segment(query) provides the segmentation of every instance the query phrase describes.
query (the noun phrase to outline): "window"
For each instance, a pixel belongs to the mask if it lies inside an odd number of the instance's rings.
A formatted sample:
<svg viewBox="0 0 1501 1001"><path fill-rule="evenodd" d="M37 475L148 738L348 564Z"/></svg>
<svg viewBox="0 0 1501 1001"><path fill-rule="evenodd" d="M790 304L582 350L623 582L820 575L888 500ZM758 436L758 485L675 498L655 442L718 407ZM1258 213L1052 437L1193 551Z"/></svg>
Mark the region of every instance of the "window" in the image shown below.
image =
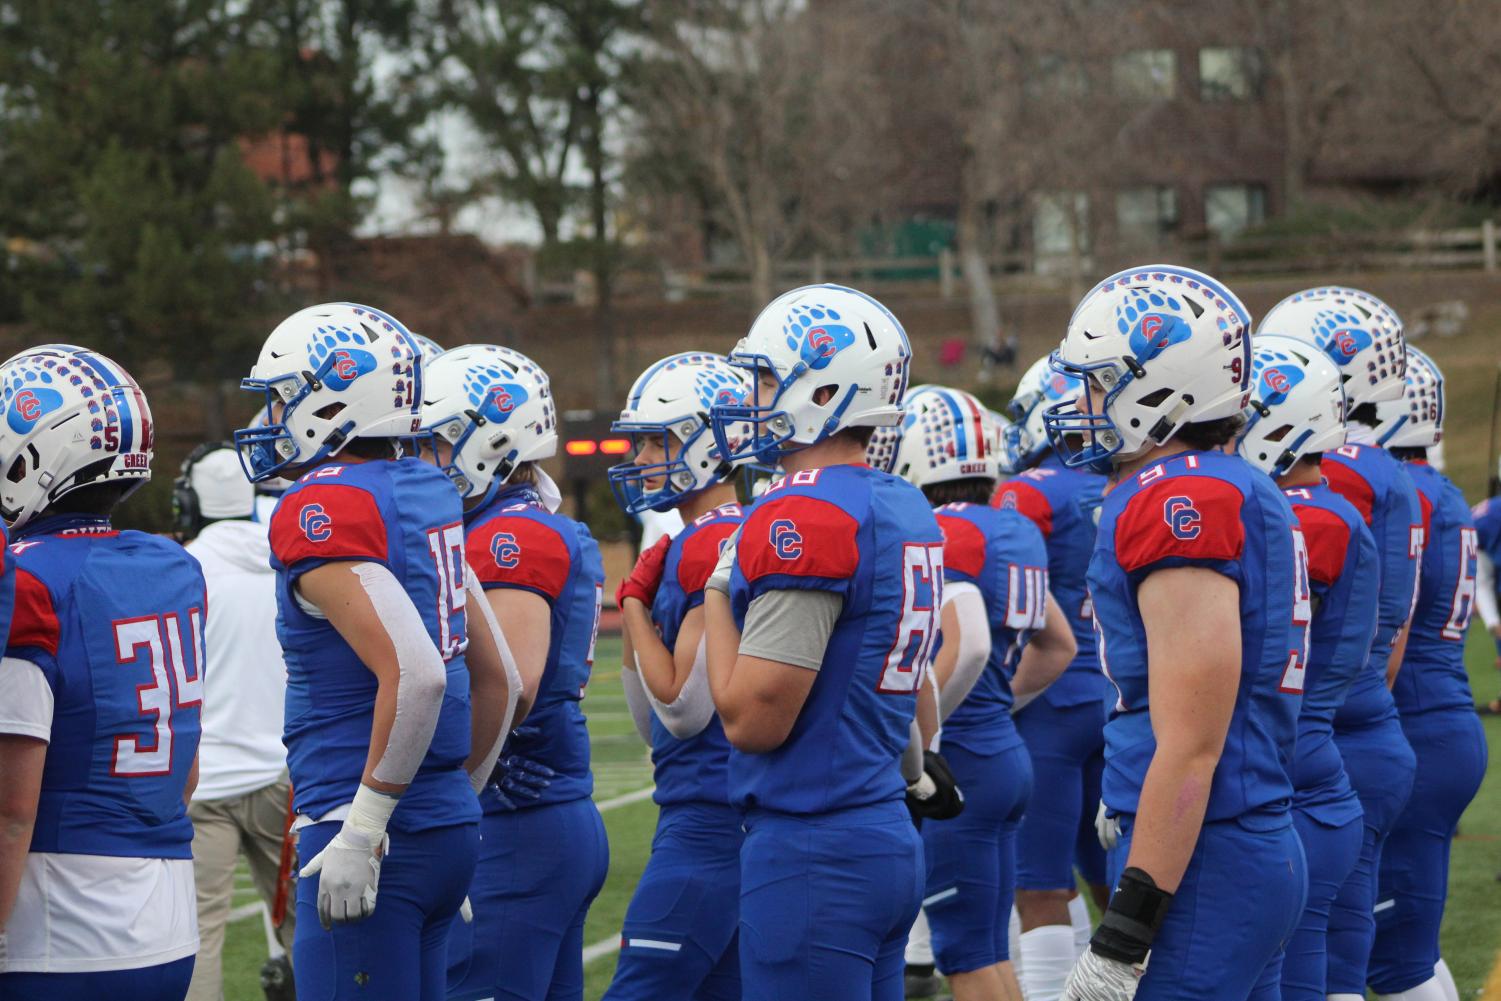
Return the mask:
<svg viewBox="0 0 1501 1001"><path fill-rule="evenodd" d="M1033 222L1034 247L1038 256L1068 256L1076 250L1081 253L1089 250L1088 195L1082 192L1058 192L1041 195L1037 199Z"/></svg>
<svg viewBox="0 0 1501 1001"><path fill-rule="evenodd" d="M1259 51L1251 48L1237 47L1210 47L1199 50L1200 95L1204 101L1243 101L1260 97L1262 70Z"/></svg>
<svg viewBox="0 0 1501 1001"><path fill-rule="evenodd" d="M1161 237L1176 230L1179 222L1177 195L1175 188L1159 185L1123 189L1116 194L1116 219L1120 242L1125 246L1152 246L1157 244Z"/></svg>
<svg viewBox="0 0 1501 1001"><path fill-rule="evenodd" d="M1205 191L1205 219L1207 228L1216 235L1223 237L1232 237L1249 227L1258 225L1265 220L1265 188L1258 184L1224 184L1208 186Z"/></svg>
<svg viewBox="0 0 1501 1001"><path fill-rule="evenodd" d="M1025 91L1033 98L1045 96L1075 98L1084 96L1087 91L1087 79L1082 65L1077 61L1058 53L1046 53L1036 59L1033 72L1025 82Z"/></svg>
<svg viewBox="0 0 1501 1001"><path fill-rule="evenodd" d="M1113 64L1112 79L1118 96L1128 99L1147 100L1170 99L1176 94L1176 55L1171 49L1145 49L1127 52L1117 56Z"/></svg>

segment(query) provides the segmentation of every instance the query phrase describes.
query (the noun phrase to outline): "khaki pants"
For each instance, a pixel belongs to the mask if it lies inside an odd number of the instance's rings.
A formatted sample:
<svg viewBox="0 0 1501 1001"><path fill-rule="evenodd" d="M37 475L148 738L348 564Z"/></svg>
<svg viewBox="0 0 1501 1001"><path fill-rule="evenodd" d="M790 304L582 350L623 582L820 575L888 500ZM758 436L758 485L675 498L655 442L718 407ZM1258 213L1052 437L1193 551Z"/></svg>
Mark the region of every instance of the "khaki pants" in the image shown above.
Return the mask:
<svg viewBox="0 0 1501 1001"><path fill-rule="evenodd" d="M195 828L192 846L195 875L200 945L187 998L191 1001L220 1001L222 994L222 958L226 926L233 903L235 866L238 855L245 854L257 891L269 911L274 901L288 804L289 782L285 777L271 785L233 798L191 802L188 812ZM294 907L289 900L285 920L276 935L288 953L292 950Z"/></svg>

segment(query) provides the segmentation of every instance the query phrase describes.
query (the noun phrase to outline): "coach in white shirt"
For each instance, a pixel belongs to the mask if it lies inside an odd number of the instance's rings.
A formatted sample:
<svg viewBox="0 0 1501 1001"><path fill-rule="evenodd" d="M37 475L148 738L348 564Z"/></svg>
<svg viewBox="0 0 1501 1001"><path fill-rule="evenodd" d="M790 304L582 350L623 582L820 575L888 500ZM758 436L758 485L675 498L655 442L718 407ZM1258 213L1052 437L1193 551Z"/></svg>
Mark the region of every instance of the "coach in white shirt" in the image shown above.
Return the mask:
<svg viewBox="0 0 1501 1001"><path fill-rule="evenodd" d="M201 453L186 467L179 486L192 492L180 502L190 529L198 533L185 547L201 564L207 584L209 613L205 628L205 674L199 784L188 809L195 828L193 851L201 944L188 997L189 1001L220 1001L223 945L234 893L236 856L246 856L257 891L270 909L275 898L289 799L289 784L282 741L286 673L276 632L275 576L270 566L266 523L255 520L257 497L232 449L224 447ZM277 936L290 954L294 908L289 904Z"/></svg>

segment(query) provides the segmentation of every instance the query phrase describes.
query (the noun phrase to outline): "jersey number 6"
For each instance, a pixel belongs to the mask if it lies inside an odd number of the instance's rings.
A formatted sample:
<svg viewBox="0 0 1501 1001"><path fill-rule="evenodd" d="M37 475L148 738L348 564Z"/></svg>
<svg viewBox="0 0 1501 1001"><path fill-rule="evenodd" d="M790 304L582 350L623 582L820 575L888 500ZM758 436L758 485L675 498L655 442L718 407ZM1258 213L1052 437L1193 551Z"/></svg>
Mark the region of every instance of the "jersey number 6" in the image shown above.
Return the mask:
<svg viewBox="0 0 1501 1001"><path fill-rule="evenodd" d="M888 654L877 688L880 694L908 694L916 691L931 660L938 629L938 610L941 606L943 563L943 544L906 543L903 552L903 607L895 640Z"/></svg>

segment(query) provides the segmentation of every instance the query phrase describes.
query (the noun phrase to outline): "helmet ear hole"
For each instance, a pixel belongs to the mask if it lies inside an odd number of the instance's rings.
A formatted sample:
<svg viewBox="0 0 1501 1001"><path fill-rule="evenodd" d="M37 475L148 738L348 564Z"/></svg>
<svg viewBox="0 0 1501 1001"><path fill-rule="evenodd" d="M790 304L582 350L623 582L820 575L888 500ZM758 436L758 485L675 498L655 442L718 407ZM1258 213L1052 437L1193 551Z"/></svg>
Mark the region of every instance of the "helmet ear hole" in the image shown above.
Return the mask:
<svg viewBox="0 0 1501 1001"><path fill-rule="evenodd" d="M1137 400L1137 405L1145 408L1154 409L1160 406L1167 399L1171 392L1168 388L1164 387L1142 397Z"/></svg>
<svg viewBox="0 0 1501 1001"><path fill-rule="evenodd" d="M345 409L345 405L341 402L333 402L315 411L314 416L324 420L331 420Z"/></svg>
<svg viewBox="0 0 1501 1001"><path fill-rule="evenodd" d="M14 483L19 483L24 479L25 473L25 457L17 455L6 475L8 481Z"/></svg>
<svg viewBox="0 0 1501 1001"><path fill-rule="evenodd" d="M829 384L817 388L812 395L813 402L817 405L821 406L826 404L832 400L837 393L839 387L835 384Z"/></svg>

